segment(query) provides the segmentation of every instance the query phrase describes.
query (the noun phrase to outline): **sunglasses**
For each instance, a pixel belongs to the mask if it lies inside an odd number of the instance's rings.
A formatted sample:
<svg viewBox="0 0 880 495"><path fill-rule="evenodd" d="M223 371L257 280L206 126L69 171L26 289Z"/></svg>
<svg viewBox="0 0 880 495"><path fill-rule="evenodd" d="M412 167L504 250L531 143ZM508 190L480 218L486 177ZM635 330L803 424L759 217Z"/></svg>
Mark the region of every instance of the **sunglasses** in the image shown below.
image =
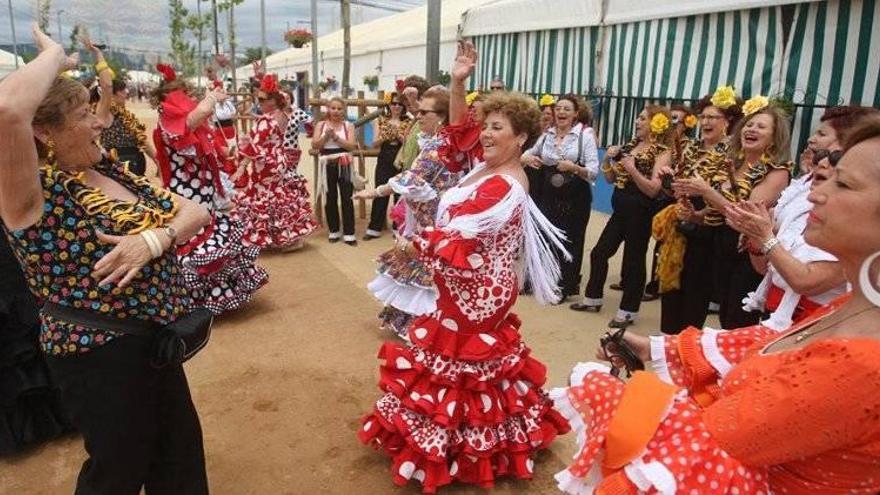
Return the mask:
<svg viewBox="0 0 880 495"><path fill-rule="evenodd" d="M704 114L702 114L697 117L701 120L707 120L712 121L726 118L723 116Z"/></svg>
<svg viewBox="0 0 880 495"><path fill-rule="evenodd" d="M493 91L500 91L504 89L502 86L493 86L489 88Z"/></svg>
<svg viewBox="0 0 880 495"><path fill-rule="evenodd" d="M823 160L827 159L832 167L836 167L838 163L842 157L844 153L842 150L836 150L820 149L813 152L813 162L817 164Z"/></svg>
<svg viewBox="0 0 880 495"><path fill-rule="evenodd" d="M268 101L272 98L266 97L258 97L257 100L261 102Z"/></svg>
<svg viewBox="0 0 880 495"><path fill-rule="evenodd" d="M437 114L438 114L438 112L433 110L424 110L420 109L416 111L416 113L418 116L422 116L430 113Z"/></svg>

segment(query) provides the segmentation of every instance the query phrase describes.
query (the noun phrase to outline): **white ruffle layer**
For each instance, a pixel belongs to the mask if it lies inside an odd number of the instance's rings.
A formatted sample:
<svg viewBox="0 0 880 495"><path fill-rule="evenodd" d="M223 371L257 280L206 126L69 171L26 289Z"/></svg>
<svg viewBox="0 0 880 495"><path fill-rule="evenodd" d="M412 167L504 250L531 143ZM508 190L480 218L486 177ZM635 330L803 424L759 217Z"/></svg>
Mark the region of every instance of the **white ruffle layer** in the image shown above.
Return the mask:
<svg viewBox="0 0 880 495"><path fill-rule="evenodd" d="M435 288L423 288L400 284L389 276L380 274L369 283L367 287L374 296L386 306L390 306L412 315L419 316L434 312L439 295Z"/></svg>

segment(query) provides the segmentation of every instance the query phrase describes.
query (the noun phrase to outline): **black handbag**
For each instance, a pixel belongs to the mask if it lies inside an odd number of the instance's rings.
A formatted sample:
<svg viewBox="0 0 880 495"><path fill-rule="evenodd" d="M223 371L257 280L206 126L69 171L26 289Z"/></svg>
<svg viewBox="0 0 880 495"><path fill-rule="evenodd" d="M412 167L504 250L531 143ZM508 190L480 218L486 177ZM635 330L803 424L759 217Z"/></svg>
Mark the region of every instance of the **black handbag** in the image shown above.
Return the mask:
<svg viewBox="0 0 880 495"><path fill-rule="evenodd" d="M154 346L151 364L158 369L173 364L181 364L190 359L206 346L210 337L214 314L204 308L196 308L189 313L164 326L151 321L134 318L119 318L85 309L79 309L48 302L42 308L43 313L54 318L82 326L154 339Z"/></svg>

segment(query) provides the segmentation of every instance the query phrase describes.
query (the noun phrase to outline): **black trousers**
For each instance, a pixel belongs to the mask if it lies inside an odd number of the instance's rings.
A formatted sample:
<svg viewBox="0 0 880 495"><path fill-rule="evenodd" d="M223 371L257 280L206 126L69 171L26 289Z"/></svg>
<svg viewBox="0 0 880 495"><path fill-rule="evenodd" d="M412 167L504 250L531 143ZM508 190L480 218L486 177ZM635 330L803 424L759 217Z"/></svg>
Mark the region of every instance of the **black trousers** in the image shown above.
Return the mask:
<svg viewBox="0 0 880 495"><path fill-rule="evenodd" d="M733 329L745 327L757 324L760 320L760 312L747 312L742 309L742 300L751 291L755 290L762 280L762 276L753 269L747 252L738 252L737 248L739 236L737 232L726 226L717 228L715 238L715 250L717 254L715 262L715 278L718 285L718 292L720 308L719 313L720 324L723 329Z"/></svg>
<svg viewBox="0 0 880 495"><path fill-rule="evenodd" d="M590 184L576 177L570 177L566 183L558 187L553 185L550 178L557 173L553 167L544 167L535 171L542 172L542 177L536 186L539 208L552 224L565 232L567 238L566 249L571 255L571 260L566 260L562 253L555 253L561 270L560 289L563 296L577 295L580 291L581 275L586 230L591 214L592 192ZM528 167L526 170L536 170ZM530 181L530 193L532 186Z"/></svg>
<svg viewBox="0 0 880 495"><path fill-rule="evenodd" d="M661 332L668 334L677 334L690 325L700 329L704 326L708 313L708 305L712 295L715 282L714 269L715 262L714 247L716 227L699 226L688 238L683 261L683 267L680 277L680 289L661 294Z"/></svg>
<svg viewBox="0 0 880 495"><path fill-rule="evenodd" d="M399 171L393 163L400 146L387 143L383 143L380 150L375 171L375 187L377 188L382 185L387 184L388 180L396 175ZM372 199L371 216L368 228L377 232L382 232L385 228L387 223L389 197L385 196Z"/></svg>
<svg viewBox="0 0 880 495"><path fill-rule="evenodd" d="M148 495L207 494L208 490L200 423L191 398L185 374L181 366L171 366L158 370L149 364L153 341L142 337L123 336L103 346L83 354L48 358L49 368L61 391L63 404L75 428L82 433L88 458L83 465L77 482L76 495L138 495L143 486Z"/></svg>
<svg viewBox="0 0 880 495"><path fill-rule="evenodd" d="M585 293L587 298L602 298L608 272L609 260L617 251L623 242L624 246L622 273L624 289L620 307L623 311L638 312L640 307L646 278L646 255L651 233L651 223L653 215L653 205L651 200L632 186L626 189L615 189L612 198L613 212L600 237L590 254L590 274Z"/></svg>
<svg viewBox="0 0 880 495"><path fill-rule="evenodd" d="M327 194L325 200L325 215L329 232L334 233L340 231L340 222L339 205L341 201L342 211L342 225L344 235L354 235L355 231L354 209L352 197L353 193L353 186L349 176L340 173L340 167L336 161L331 161L326 164ZM341 172L351 172L345 170Z"/></svg>

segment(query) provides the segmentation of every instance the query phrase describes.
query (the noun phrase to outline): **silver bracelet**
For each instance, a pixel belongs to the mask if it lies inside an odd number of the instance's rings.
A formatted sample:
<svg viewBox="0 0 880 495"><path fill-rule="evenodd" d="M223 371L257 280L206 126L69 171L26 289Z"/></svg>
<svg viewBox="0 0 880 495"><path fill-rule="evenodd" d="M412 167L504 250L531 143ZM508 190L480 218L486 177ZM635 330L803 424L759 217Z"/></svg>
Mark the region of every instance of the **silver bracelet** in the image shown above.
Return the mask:
<svg viewBox="0 0 880 495"><path fill-rule="evenodd" d="M780 240L774 236L768 239L762 243L761 250L761 254L765 256L769 254L769 253L775 246L779 244Z"/></svg>

